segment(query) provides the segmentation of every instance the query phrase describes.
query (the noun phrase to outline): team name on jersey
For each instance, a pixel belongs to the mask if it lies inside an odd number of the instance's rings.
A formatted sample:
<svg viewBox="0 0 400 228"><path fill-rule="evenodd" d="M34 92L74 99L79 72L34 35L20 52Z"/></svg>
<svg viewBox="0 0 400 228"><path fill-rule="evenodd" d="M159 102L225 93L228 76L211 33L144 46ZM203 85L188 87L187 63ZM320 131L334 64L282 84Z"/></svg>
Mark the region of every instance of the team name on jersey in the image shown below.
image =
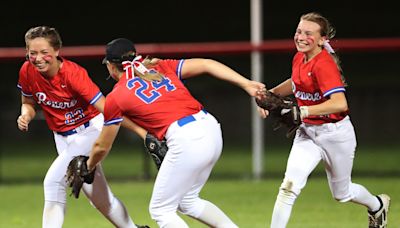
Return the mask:
<svg viewBox="0 0 400 228"><path fill-rule="evenodd" d="M37 103L49 106L53 108L60 109L67 109L73 107L77 104L77 100L76 99L72 99L72 100L68 102L64 102L54 101L47 99L47 95L44 93L42 92L38 92L35 94L37 98Z"/></svg>
<svg viewBox="0 0 400 228"><path fill-rule="evenodd" d="M322 97L319 92L314 93L314 94L302 91L296 91L295 96L297 98L301 100L318 101L322 99Z"/></svg>

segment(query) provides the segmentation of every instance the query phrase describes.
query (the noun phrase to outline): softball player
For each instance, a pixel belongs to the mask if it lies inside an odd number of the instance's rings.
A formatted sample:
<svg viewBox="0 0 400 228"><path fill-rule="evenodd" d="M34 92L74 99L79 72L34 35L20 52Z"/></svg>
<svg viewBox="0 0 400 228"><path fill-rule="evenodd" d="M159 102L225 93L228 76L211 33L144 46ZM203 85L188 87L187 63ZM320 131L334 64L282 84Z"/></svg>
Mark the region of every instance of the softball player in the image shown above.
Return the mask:
<svg viewBox="0 0 400 228"><path fill-rule="evenodd" d="M44 195L45 201L43 213L43 228L49 228L62 227L66 206L66 192L67 188L65 177L67 167L71 159L78 155L88 155L95 140L98 136L103 125L103 116L99 111L103 110L105 99L99 89L90 79L85 69L75 63L60 57L59 52L61 45L61 39L56 29L43 26L28 29L25 38L27 53L27 60L22 66L19 73L18 87L21 91L22 97L21 115L17 119L18 128L22 131L28 131L28 125L36 114L35 107L35 102L42 108L48 127L53 131L58 155L50 167L44 180ZM93 185L84 184L83 191L97 209L113 224L117 227L136 227L132 221L125 207L112 193L104 177L103 172L99 164Z"/></svg>
<svg viewBox="0 0 400 228"><path fill-rule="evenodd" d="M120 123L123 115L140 125L160 140L165 137L167 141L168 151L159 170L154 186L149 209L151 216L160 227L173 228L189 227L177 214L177 210L198 220L211 227L237 227L219 208L207 200L201 199L199 195L222 151L222 137L220 125L216 119L194 98L183 84L182 80L199 75L209 74L219 79L233 83L244 89L251 96L256 96L257 90L265 90L265 85L259 82L251 81L240 75L228 67L216 61L205 59L171 60L143 59L138 55L132 42L124 38L120 38L108 43L104 61L110 74L117 82L113 90L106 98L105 111L105 125L91 152L87 164L89 169L93 169L108 153L118 132Z"/></svg>
<svg viewBox="0 0 400 228"><path fill-rule="evenodd" d="M305 185L309 175L322 159L324 163L330 189L333 196L339 202L353 202L368 207L369 227L386 227L390 198L384 194L374 196L364 187L351 181L351 174L356 145L356 139L353 126L348 115L348 108L345 93L345 86L341 76L340 67L333 50L327 41L334 36L333 30L326 18L316 13L310 13L302 16L295 33L294 40L298 52L294 57L292 64L292 77L271 90L272 92L285 96L293 93L299 105L303 122L296 134L288 160L284 179L277 197L272 215L271 228L277 228L286 227L290 216L293 204Z"/></svg>

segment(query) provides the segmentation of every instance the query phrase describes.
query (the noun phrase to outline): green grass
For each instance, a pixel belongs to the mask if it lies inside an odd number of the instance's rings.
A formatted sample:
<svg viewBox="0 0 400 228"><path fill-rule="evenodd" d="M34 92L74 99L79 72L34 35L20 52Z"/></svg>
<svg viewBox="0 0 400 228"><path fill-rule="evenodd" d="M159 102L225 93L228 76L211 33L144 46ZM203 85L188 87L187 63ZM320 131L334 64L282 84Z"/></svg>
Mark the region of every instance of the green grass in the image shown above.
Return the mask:
<svg viewBox="0 0 400 228"><path fill-rule="evenodd" d="M14 144L5 147L3 151L0 156L0 183L41 182L48 168L56 156L54 145L47 143ZM113 149L103 163L103 165L106 175L109 179L130 180L144 179L148 175L153 178L157 172L149 157L141 148L136 145L126 145L116 144ZM399 147L393 146L380 147L378 146L366 146L358 149L355 156L353 171L353 176L395 176L400 177L400 166L398 165L400 158ZM225 148L221 157L214 169L212 178L223 179L235 179L239 178L244 179L252 177L252 160L250 148ZM264 156L264 171L263 176L266 178L282 178L285 170L287 158L290 150L290 145L283 147L267 147ZM325 176L324 167L320 164L314 171L312 175L317 176ZM144 173L147 164L148 168L148 174Z"/></svg>
<svg viewBox="0 0 400 228"><path fill-rule="evenodd" d="M219 206L241 227L262 228L269 224L274 202L280 182L278 179L267 179L259 182L248 180L210 180L203 190L202 197L211 201ZM288 228L318 227L333 228L360 228L367 227L367 218L366 209L362 206L350 203L341 204L331 198L325 178L311 178L308 184L296 202ZM42 186L38 184L15 184L0 186L1 203L0 218L0 227L18 227L22 228L41 227L41 222L43 199ZM153 183L149 181L129 181L127 182L110 182L113 191L126 205L134 221L140 224L147 224L153 227L157 227L150 217L147 208ZM68 197L68 207L64 227L78 228L91 227L103 228L112 227L87 201L83 196L77 200L72 197ZM358 178L353 181L364 185L375 193L385 192L391 195L392 203L389 218L391 228L400 225L400 182L395 178ZM195 220L182 216L188 223L190 227L206 227Z"/></svg>
<svg viewBox="0 0 400 228"><path fill-rule="evenodd" d="M276 195L283 176L290 145L286 147L277 148L271 147L266 148L263 180L254 182L251 178L251 150L244 148L225 148L222 156L214 169L209 181L202 192L202 197L211 201L219 206L241 227L248 227L255 228L268 227ZM37 143L21 144L15 143L3 147L0 156L0 227L23 228L40 227L43 207L43 195L42 180L55 155L54 145L50 143ZM106 175L114 192L126 205L135 222L157 227L150 217L148 211L148 206L156 170L150 160L144 160L145 155L141 148L136 145L129 146L117 143L103 164ZM319 165L310 178L306 187L296 202L288 228L319 227L330 228L358 228L367 227L367 220L366 209L362 206L350 203L337 203L331 196L322 165ZM396 146L366 146L358 149L354 163L353 174L353 181L363 185L374 194L387 193L393 198L389 217L390 227L399 227L400 223L400 168L397 164L400 160L400 154ZM100 227L113 227L87 201L83 196L77 200L68 196L68 207L64 227ZM195 220L182 216L188 223L190 227L205 227ZM147 165L150 175L146 180L144 173Z"/></svg>

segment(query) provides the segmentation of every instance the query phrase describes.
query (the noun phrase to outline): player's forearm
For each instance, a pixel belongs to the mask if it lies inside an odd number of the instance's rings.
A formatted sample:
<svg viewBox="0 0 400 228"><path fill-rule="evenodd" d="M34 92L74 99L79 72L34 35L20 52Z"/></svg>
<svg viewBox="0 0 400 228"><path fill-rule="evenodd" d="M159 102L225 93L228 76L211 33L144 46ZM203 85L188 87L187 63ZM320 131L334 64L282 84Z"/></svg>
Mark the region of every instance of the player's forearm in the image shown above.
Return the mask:
<svg viewBox="0 0 400 228"><path fill-rule="evenodd" d="M207 64L206 70L206 74L207 73L220 80L226 81L230 83L238 86L242 88L245 88L250 82L250 80L243 76L238 73L229 67L223 64L213 60L209 60Z"/></svg>
<svg viewBox="0 0 400 228"><path fill-rule="evenodd" d="M325 115L330 114L343 112L348 110L347 100L345 98L344 93L338 93L336 94L332 94L330 99L320 104L311 106L308 106L308 115Z"/></svg>
<svg viewBox="0 0 400 228"><path fill-rule="evenodd" d="M286 80L275 87L269 90L273 93L280 96L287 96L293 93L292 90L292 86L291 79L288 79Z"/></svg>
<svg viewBox="0 0 400 228"><path fill-rule="evenodd" d="M93 146L87 162L87 166L89 170L93 170L97 164L99 164L107 155L111 149L114 141L118 133L120 126L120 124L114 124L110 125L104 125L102 131Z"/></svg>
<svg viewBox="0 0 400 228"><path fill-rule="evenodd" d="M31 104L22 104L21 107L21 115L26 117L30 120L31 120L35 117L36 113L34 106Z"/></svg>
<svg viewBox="0 0 400 228"><path fill-rule="evenodd" d="M127 118L125 117L123 117L123 120L121 124L124 127L135 133L143 139L145 139L147 132L147 131L138 125Z"/></svg>
<svg viewBox="0 0 400 228"><path fill-rule="evenodd" d="M201 75L209 75L221 80L223 80L242 87L247 85L250 80L242 76L229 67L215 60L209 59L193 58L195 59L191 59L185 60L182 70L182 78L184 79Z"/></svg>
<svg viewBox="0 0 400 228"><path fill-rule="evenodd" d="M92 171L96 166L98 164L106 157L110 150L102 145L97 140L96 143L93 145L92 150L89 156L87 163L88 170Z"/></svg>

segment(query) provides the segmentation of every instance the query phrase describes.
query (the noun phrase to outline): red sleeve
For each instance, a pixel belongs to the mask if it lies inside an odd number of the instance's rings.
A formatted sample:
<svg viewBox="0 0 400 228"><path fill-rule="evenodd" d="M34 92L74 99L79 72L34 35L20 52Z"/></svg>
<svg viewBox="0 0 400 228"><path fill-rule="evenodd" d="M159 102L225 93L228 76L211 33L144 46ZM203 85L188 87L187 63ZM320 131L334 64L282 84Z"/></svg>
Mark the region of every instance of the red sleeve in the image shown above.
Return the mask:
<svg viewBox="0 0 400 228"><path fill-rule="evenodd" d="M343 92L345 91L343 81L342 83L341 75L339 71L337 66L333 60L324 60L315 65L315 73L318 84L324 96L327 96L335 92Z"/></svg>
<svg viewBox="0 0 400 228"><path fill-rule="evenodd" d="M171 71L175 73L175 75L177 75L180 80L181 78L181 72L184 60L167 59L165 60L161 60L159 63L159 64L164 70Z"/></svg>
<svg viewBox="0 0 400 228"><path fill-rule="evenodd" d="M110 93L106 98L104 110L104 125L118 124L118 123L122 122L123 118L122 112L119 107L115 101L114 97L112 93Z"/></svg>
<svg viewBox="0 0 400 228"><path fill-rule="evenodd" d="M92 81L87 72L84 68L79 66L74 66L78 68L74 71L74 74L69 77L69 83L75 92L80 96L84 98L84 100L91 104L94 104L102 95L97 85Z"/></svg>
<svg viewBox="0 0 400 228"><path fill-rule="evenodd" d="M19 72L19 78L17 86L21 91L22 95L26 96L27 97L32 97L33 95L30 87L28 81L27 77L28 73L28 66L29 62L26 61L22 66Z"/></svg>

